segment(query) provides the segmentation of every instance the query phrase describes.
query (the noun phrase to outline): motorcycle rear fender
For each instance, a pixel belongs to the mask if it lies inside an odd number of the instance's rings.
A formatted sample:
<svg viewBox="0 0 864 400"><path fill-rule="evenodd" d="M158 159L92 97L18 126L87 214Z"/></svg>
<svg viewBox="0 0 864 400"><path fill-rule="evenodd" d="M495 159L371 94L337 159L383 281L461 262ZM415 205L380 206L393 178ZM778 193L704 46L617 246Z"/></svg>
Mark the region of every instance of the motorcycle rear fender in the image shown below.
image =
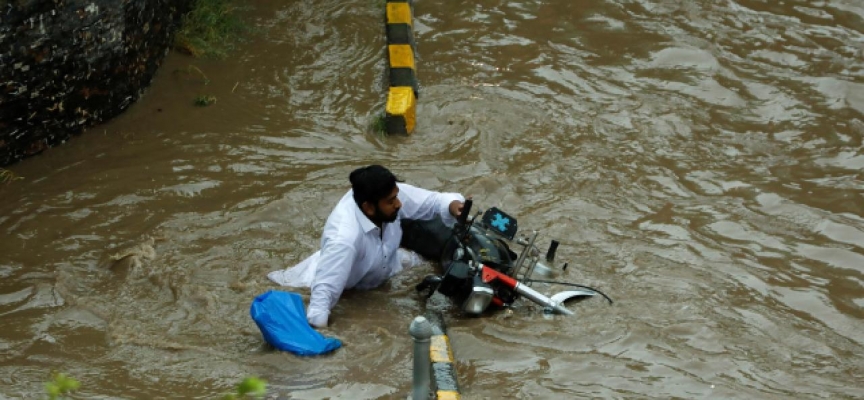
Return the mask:
<svg viewBox="0 0 864 400"><path fill-rule="evenodd" d="M559 304L563 304L568 301L580 298L592 297L598 293L587 289L578 289L576 290L571 290L560 292L555 294L550 297L553 301Z"/></svg>

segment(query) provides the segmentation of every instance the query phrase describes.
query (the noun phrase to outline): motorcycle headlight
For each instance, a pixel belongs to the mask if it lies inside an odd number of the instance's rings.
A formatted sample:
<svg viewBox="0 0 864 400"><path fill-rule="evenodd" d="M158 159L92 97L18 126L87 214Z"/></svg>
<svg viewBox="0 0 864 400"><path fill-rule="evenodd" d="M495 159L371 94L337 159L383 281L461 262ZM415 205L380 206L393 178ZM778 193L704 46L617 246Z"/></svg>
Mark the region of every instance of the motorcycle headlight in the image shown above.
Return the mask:
<svg viewBox="0 0 864 400"><path fill-rule="evenodd" d="M486 283L482 281L479 277L475 277L471 292L468 296L463 304L462 308L464 312L477 315L482 313L488 306L494 295L494 290Z"/></svg>

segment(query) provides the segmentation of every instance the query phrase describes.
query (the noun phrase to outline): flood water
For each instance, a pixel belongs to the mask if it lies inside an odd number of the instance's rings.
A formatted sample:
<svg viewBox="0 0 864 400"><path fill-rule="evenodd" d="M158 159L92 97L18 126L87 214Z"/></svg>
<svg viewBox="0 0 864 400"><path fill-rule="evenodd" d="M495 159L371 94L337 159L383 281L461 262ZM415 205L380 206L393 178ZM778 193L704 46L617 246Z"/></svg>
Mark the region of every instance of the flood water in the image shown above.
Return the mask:
<svg viewBox="0 0 864 400"><path fill-rule="evenodd" d="M81 381L80 398L219 398L248 375L266 379L272 398L405 398L410 392L412 357L408 323L426 309L412 288L434 265L408 271L375 291L346 293L323 334L340 338L345 346L327 357L303 358L267 349L248 311L254 297L274 287L265 274L293 265L315 251L326 216L348 187L348 172L369 163L383 163L410 184L473 195L477 208L496 206L517 217L522 231L539 230L541 247L559 239L558 261L570 264L560 279L598 287L617 301L611 306L594 299L570 306L578 315L548 317L523 300L512 311L468 319L445 307L463 398L761 398L864 398L864 4L858 0L794 1L597 1L591 0L415 2L420 93L415 134L409 137L382 137L368 128L385 103L385 52L382 4L378 1L252 1L245 15L256 28L253 38L227 60L200 60L171 52L145 96L122 116L9 169L23 178L0 189L0 398L40 398L52 371L61 371ZM196 95L215 95L217 102L207 108L192 105ZM540 284L533 287L549 295L566 287Z"/></svg>

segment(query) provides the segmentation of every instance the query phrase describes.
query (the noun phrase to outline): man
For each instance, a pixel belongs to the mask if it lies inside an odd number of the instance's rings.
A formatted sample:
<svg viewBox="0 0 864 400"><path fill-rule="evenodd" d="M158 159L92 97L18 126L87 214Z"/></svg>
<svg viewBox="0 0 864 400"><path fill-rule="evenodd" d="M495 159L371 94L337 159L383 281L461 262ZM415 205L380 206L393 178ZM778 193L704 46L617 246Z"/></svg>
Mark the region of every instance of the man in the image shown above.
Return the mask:
<svg viewBox="0 0 864 400"><path fill-rule="evenodd" d="M452 225L462 210L464 197L456 193L442 193L430 191L400 182L388 169L377 164L353 170L349 177L353 189L344 195L327 219L321 241L321 249L295 267L270 273L267 277L283 286L311 286L311 295L306 317L310 325L318 328L327 327L330 311L337 302L343 291L348 288L369 289L377 287L404 268L417 262L416 254L398 251L402 236L401 219L418 220L431 220L438 217L447 225Z"/></svg>

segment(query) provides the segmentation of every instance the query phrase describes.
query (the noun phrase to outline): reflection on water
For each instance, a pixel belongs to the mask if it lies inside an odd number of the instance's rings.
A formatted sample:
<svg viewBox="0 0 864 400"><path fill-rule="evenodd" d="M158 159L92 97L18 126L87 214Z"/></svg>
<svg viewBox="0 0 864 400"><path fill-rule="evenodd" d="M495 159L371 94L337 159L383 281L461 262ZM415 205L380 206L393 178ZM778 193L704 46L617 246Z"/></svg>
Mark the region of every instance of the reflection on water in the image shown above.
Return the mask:
<svg viewBox="0 0 864 400"><path fill-rule="evenodd" d="M417 1L415 11L421 93L414 136L382 139L367 128L383 104L384 45L380 5L367 2L257 2L249 15L260 28L257 38L229 61L206 61L171 53L148 94L122 117L11 169L27 179L2 188L0 260L0 396L27 399L40 395L52 369L81 379L85 397L217 397L249 374L267 379L272 393L288 398L403 398L410 392L412 343L406 327L424 308L412 287L433 265L402 274L380 290L348 293L335 309L328 333L347 345L327 358L300 358L266 349L247 311L253 297L271 288L265 273L296 263L315 250L327 213L346 189L349 170L373 162L386 164L405 180L425 187L471 194L480 208L498 206L518 217L521 229L541 229L541 241L560 239L559 259L570 262L564 279L598 287L617 300L614 306L591 300L573 306L579 316L546 318L529 304L476 320L447 313L460 382L465 398L662 397L761 398L862 397L864 332L864 8L858 1L715 2L585 1L509 2L487 0L456 7ZM219 99L209 108L192 107L192 99L203 92ZM210 84L188 73L191 64L205 72ZM563 289L538 284L540 292Z"/></svg>

